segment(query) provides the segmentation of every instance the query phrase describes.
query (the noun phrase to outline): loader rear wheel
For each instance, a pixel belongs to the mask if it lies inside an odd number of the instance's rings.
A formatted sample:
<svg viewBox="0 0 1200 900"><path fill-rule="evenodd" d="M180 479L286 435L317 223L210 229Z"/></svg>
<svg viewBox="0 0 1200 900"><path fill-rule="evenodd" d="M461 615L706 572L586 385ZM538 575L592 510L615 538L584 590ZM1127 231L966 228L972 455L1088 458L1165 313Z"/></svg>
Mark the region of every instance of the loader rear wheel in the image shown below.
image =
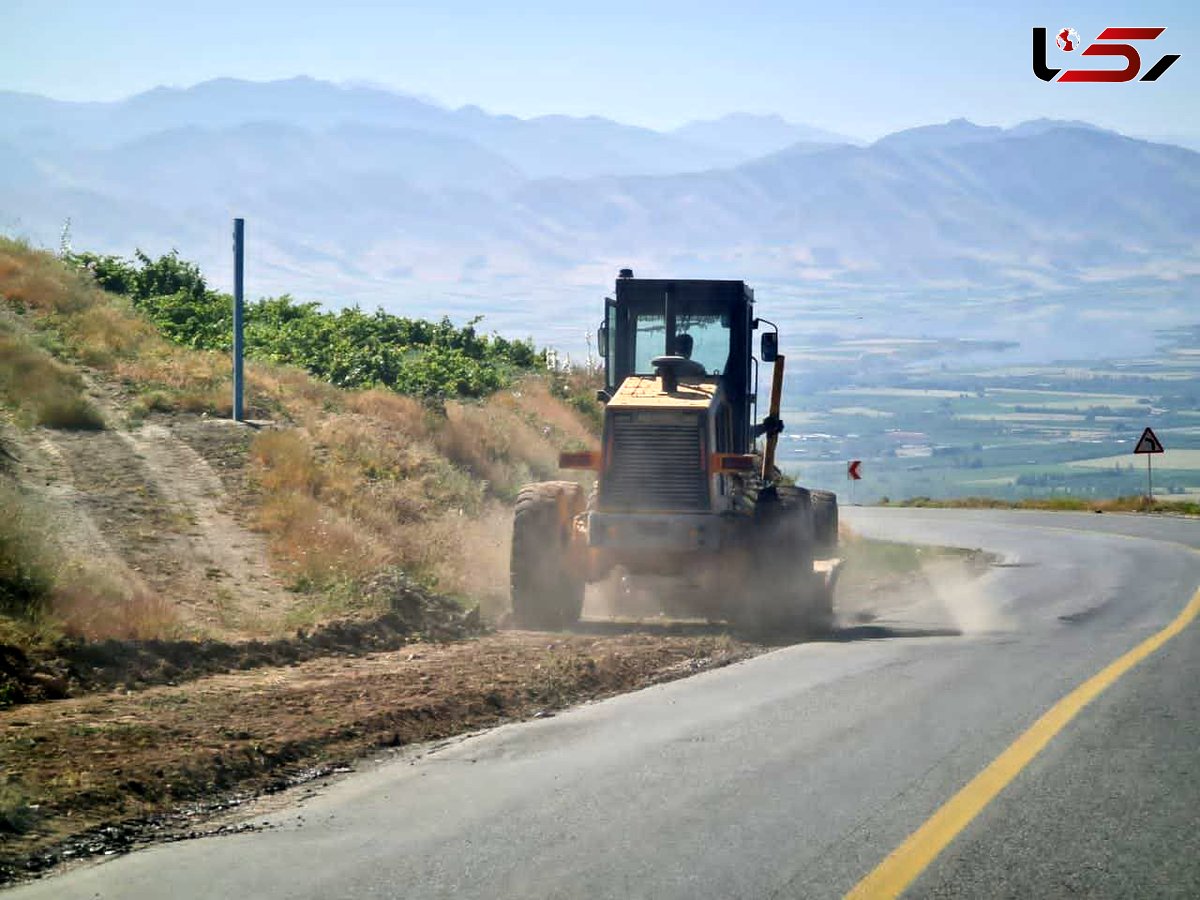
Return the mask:
<svg viewBox="0 0 1200 900"><path fill-rule="evenodd" d="M830 491L812 490L811 495L814 532L814 550L817 556L830 557L837 553L839 520L836 494Z"/></svg>
<svg viewBox="0 0 1200 900"><path fill-rule="evenodd" d="M571 558L572 519L586 507L581 487L573 482L543 482L524 486L519 493L515 508L510 563L510 584L514 620L519 627L538 629L558 629L576 623L581 615L584 593L583 573L575 571Z"/></svg>
<svg viewBox="0 0 1200 900"><path fill-rule="evenodd" d="M778 490L782 529L778 530L775 539L778 548L785 556L791 571L797 574L811 573L814 554L816 522L814 492L802 487L781 485Z"/></svg>

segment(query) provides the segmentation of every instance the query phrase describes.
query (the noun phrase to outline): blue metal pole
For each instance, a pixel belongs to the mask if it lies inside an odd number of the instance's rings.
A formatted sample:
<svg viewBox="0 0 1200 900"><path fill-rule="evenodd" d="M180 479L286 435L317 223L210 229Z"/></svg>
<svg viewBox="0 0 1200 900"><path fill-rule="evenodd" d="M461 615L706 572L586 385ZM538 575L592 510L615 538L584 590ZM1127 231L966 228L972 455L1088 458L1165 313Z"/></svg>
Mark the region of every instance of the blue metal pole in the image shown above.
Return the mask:
<svg viewBox="0 0 1200 900"><path fill-rule="evenodd" d="M243 421L243 399L244 393L243 368L244 249L244 219L234 218L234 276L233 321L233 401L232 417L236 421Z"/></svg>

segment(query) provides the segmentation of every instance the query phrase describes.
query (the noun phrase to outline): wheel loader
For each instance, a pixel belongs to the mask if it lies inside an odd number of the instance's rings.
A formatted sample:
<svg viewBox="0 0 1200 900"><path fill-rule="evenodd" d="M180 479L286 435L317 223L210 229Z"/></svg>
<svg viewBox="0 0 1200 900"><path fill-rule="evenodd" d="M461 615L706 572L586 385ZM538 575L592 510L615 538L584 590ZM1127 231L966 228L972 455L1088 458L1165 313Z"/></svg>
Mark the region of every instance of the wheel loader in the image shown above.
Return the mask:
<svg viewBox="0 0 1200 900"><path fill-rule="evenodd" d="M724 621L755 634L821 629L832 621L834 588L840 565L837 554L838 512L835 494L796 486L783 477L775 463L785 358L779 351L777 326L755 315L753 291L742 281L641 279L622 269L596 335L599 352L604 361L605 383L597 398L605 405L600 450L561 453L560 468L594 470L597 481L589 496L572 480L528 484L520 490L514 513L510 580L514 619L520 627L547 629L565 628L579 621L587 583L616 580L619 586L651 584L663 614ZM758 421L757 401L760 367L773 366L768 412ZM758 358L753 354L755 332L761 332Z"/></svg>

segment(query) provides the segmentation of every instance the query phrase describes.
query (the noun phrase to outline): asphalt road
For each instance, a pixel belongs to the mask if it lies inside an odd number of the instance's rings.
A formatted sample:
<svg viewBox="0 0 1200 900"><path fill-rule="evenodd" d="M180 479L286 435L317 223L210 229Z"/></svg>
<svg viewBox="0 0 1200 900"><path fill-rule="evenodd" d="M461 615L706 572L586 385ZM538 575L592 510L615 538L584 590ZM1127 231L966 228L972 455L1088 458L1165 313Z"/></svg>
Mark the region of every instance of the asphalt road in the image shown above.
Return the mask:
<svg viewBox="0 0 1200 900"><path fill-rule="evenodd" d="M789 647L728 668L449 744L434 752L391 760L340 781L305 803L258 818L274 825L263 831L156 847L14 889L13 898L347 897L613 897L744 898L840 896L853 887L1063 697L1176 618L1200 586L1200 521L1034 513L851 509L843 517L867 535L990 549L1004 560L976 583L947 580L928 598L880 608L870 627L848 623L836 639ZM910 896L1200 896L1200 621L1189 626L1119 678L1069 722L923 868L909 887Z"/></svg>

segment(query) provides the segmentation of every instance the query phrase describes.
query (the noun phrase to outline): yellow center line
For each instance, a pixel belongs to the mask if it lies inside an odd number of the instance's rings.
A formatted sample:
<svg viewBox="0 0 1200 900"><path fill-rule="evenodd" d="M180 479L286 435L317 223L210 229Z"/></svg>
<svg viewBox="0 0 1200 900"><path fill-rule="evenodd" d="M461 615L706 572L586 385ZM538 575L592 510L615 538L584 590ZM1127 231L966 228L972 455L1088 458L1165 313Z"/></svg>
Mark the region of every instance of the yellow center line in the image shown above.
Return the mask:
<svg viewBox="0 0 1200 900"><path fill-rule="evenodd" d="M1084 707L1128 671L1186 628L1200 613L1200 590L1197 590L1182 612L1167 626L1126 653L1063 697L983 770L941 807L845 896L854 900L869 898L894 898L901 894L942 851Z"/></svg>

